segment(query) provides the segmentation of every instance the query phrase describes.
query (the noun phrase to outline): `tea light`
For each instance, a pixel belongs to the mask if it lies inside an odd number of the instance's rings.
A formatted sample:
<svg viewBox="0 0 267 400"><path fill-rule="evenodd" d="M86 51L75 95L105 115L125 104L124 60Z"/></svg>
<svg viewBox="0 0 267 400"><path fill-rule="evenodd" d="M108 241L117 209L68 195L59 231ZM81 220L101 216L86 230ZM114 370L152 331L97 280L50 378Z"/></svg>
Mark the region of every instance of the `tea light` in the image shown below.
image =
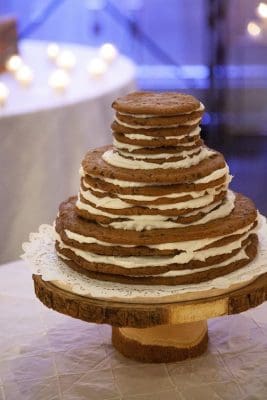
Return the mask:
<svg viewBox="0 0 267 400"><path fill-rule="evenodd" d="M50 60L55 61L59 54L60 50L59 45L55 43L50 43L47 47L47 56Z"/></svg>
<svg viewBox="0 0 267 400"><path fill-rule="evenodd" d="M24 86L27 86L32 82L33 78L33 73L31 69L26 65L24 65L16 71L15 76L15 77L19 83L20 83Z"/></svg>
<svg viewBox="0 0 267 400"><path fill-rule="evenodd" d="M112 63L117 57L118 56L118 52L116 48L113 44L109 43L105 43L100 47L99 52L100 57L106 62L108 63Z"/></svg>
<svg viewBox="0 0 267 400"><path fill-rule="evenodd" d="M8 88L4 83L0 82L0 106L4 106L6 102L9 95L9 90Z"/></svg>
<svg viewBox="0 0 267 400"><path fill-rule="evenodd" d="M267 4L263 2L260 2L257 8L257 11L260 17L265 18L267 18Z"/></svg>
<svg viewBox="0 0 267 400"><path fill-rule="evenodd" d="M74 54L70 51L69 50L65 50L61 52L60 51L56 59L56 63L59 68L61 68L69 70L73 68L76 64L76 58Z"/></svg>
<svg viewBox="0 0 267 400"><path fill-rule="evenodd" d="M250 35L255 37L260 35L261 31L261 30L260 26L256 23L252 21L250 22L249 22L247 26L247 30Z"/></svg>
<svg viewBox="0 0 267 400"><path fill-rule="evenodd" d="M90 60L87 66L87 70L91 78L99 78L103 76L106 73L107 69L107 64L100 58L92 58L94 59Z"/></svg>
<svg viewBox="0 0 267 400"><path fill-rule="evenodd" d="M18 55L13 55L7 60L6 65L6 67L7 71L12 72L14 72L18 71L21 67L23 63L21 57Z"/></svg>
<svg viewBox="0 0 267 400"><path fill-rule="evenodd" d="M57 69L50 75L48 83L50 87L51 87L56 90L61 91L63 91L69 86L70 82L70 78L68 74L65 70L61 69Z"/></svg>

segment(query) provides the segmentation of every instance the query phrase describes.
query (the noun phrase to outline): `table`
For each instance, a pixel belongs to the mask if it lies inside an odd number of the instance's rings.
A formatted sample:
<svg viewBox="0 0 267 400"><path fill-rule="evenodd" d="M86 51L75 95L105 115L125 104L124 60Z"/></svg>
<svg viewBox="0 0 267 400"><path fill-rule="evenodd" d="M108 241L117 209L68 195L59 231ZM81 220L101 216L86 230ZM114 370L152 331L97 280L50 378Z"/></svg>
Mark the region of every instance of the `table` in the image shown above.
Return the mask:
<svg viewBox="0 0 267 400"><path fill-rule="evenodd" d="M110 340L110 326L90 324L57 313L46 308L35 298L30 272L22 260L0 266L0 400L20 398L24 400L104 400L198 400L215 399L262 400L266 398L267 373L267 303L243 314L214 319L209 321L210 342L208 352L196 359L170 364L142 364L125 358L112 347Z"/></svg>
<svg viewBox="0 0 267 400"><path fill-rule="evenodd" d="M135 89L135 65L128 59L121 56L110 66L107 72L101 79L95 80L89 79L86 69L87 61L96 55L96 49L75 45L65 45L76 55L77 64L71 76L71 85L65 93L60 94L53 91L47 84L49 75L55 68L46 58L46 42L25 41L21 43L20 49L24 60L34 70L35 80L30 88L22 88L9 73L1 75L0 80L10 87L10 96L6 107L0 109L0 135L1 139L0 154L0 213L1 228L0 237L0 262L16 259L21 253L21 242L28 239L28 233L34 230L43 222L52 222L57 212L59 202L78 191L79 181L78 170L82 158L87 149L111 143L110 125L113 115L111 104L115 97Z"/></svg>

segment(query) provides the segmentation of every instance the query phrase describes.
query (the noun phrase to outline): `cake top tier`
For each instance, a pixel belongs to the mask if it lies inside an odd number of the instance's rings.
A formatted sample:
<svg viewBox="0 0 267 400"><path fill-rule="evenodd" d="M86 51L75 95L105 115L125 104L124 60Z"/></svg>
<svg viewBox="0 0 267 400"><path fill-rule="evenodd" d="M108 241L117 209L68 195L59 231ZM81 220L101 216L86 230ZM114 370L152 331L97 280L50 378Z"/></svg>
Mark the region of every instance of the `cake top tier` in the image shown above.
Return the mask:
<svg viewBox="0 0 267 400"><path fill-rule="evenodd" d="M112 107L119 113L139 114L146 114L162 116L169 116L187 113L191 113L198 110L201 110L203 106L198 100L191 95L183 94L185 93L167 92L146 92L138 91L130 93L123 97L119 98L112 103Z"/></svg>
<svg viewBox="0 0 267 400"><path fill-rule="evenodd" d="M106 163L113 166L130 170L135 169L146 170L161 169L166 177L166 169L175 174L183 169L187 169L216 154L203 146L203 141L201 141L199 124L205 110L203 104L192 96L187 94L171 92L134 92L114 101L113 107L117 110L111 127L113 136L113 150L105 152L102 157Z"/></svg>

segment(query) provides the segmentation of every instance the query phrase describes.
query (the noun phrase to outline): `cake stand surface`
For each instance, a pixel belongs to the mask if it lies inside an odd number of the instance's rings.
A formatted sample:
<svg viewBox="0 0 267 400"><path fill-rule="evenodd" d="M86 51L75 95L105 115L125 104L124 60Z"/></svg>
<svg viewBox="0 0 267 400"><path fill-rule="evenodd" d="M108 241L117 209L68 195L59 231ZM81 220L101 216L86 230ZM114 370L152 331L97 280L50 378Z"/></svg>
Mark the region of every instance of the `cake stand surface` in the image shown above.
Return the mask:
<svg viewBox="0 0 267 400"><path fill-rule="evenodd" d="M243 287L217 295L196 298L194 300L165 303L146 304L103 300L82 296L57 286L50 281L45 281L38 275L33 275L36 296L48 307L62 313L88 322L103 323L112 325L112 342L115 348L127 357L144 362L174 362L201 355L207 349L208 339L207 319L220 316L239 313L262 304L267 298L267 272Z"/></svg>

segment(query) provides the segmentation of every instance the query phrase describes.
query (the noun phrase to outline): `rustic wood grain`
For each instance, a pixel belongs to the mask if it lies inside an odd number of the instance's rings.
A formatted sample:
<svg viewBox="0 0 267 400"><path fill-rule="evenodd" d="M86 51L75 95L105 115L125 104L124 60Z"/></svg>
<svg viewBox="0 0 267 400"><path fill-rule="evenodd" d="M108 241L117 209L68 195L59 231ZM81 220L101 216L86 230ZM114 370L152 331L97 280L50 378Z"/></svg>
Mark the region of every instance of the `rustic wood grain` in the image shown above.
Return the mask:
<svg viewBox="0 0 267 400"><path fill-rule="evenodd" d="M143 345L139 342L135 340L130 339L121 334L120 329L116 327L112 327L112 343L115 348L126 357L142 362L147 363L167 363L171 362L182 361L189 358L194 358L199 356L205 352L207 348L208 342L208 333L207 331L198 343L189 347L182 347L180 348L172 346L147 345Z"/></svg>
<svg viewBox="0 0 267 400"><path fill-rule="evenodd" d="M100 300L81 296L59 288L54 285L50 282L43 281L41 277L37 275L33 275L36 296L48 307L59 312L88 322L103 323L109 324L116 327L128 327L143 328L166 324L183 323L206 319L223 315L240 313L258 305L264 302L267 298L267 273L257 278L255 281L240 289L218 296L198 300L161 304L148 304L124 303Z"/></svg>

